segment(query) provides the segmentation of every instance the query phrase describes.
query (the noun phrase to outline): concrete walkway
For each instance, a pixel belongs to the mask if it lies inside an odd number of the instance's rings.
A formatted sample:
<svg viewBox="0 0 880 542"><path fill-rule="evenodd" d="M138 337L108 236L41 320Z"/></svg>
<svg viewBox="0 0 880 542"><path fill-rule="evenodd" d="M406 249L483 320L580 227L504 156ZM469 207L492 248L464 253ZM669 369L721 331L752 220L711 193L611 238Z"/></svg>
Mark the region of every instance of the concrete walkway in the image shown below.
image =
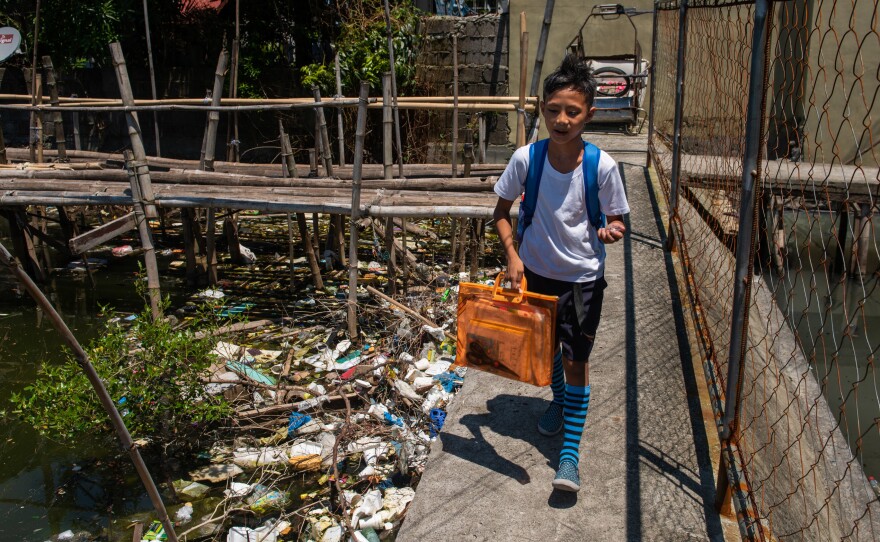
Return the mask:
<svg viewBox="0 0 880 542"><path fill-rule="evenodd" d="M476 540L636 541L723 540L721 519L713 510L714 481L696 383L669 256L660 248L664 235L645 166L645 154L631 151L645 148L645 138L591 136L590 140L612 153L621 165L632 211L627 239L608 248L606 274L607 284L602 320L590 366L592 396L581 453L582 490L576 494L555 491L551 488L562 437L541 437L534 426L549 402L550 391L471 370L450 410L441 437L433 446L427 468L397 539L401 542Z"/></svg>

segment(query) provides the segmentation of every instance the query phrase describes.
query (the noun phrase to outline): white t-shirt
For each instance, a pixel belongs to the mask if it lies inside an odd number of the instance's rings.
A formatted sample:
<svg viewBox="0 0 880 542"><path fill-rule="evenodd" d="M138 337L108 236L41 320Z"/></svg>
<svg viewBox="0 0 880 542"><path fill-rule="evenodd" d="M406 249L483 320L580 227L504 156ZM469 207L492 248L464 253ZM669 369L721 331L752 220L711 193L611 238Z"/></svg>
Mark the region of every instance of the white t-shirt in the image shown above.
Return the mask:
<svg viewBox="0 0 880 542"><path fill-rule="evenodd" d="M589 221L589 216L586 206L582 164L564 175L553 168L548 157L544 165L536 203L535 213L519 248L519 255L525 266L538 275L567 282L588 282L604 276L605 245L598 239L596 230ZM600 209L606 215L624 215L630 211L616 161L601 150L598 168L598 180ZM516 150L494 188L496 195L507 200L517 200L524 192L529 160L529 145Z"/></svg>

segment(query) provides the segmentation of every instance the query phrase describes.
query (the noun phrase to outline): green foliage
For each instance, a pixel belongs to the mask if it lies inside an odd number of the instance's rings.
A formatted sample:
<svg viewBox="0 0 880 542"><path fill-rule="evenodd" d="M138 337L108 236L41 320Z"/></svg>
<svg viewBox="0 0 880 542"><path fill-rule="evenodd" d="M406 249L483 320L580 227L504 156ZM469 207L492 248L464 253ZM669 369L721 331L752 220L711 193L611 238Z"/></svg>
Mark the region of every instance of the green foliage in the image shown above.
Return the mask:
<svg viewBox="0 0 880 542"><path fill-rule="evenodd" d="M382 1L363 1L357 10L351 10L343 20L334 44L339 55L340 69L344 95L354 96L358 94L361 81L368 81L373 89L381 88L381 76L390 69L386 24ZM410 1L403 1L391 9L392 40L394 45L395 67L399 91L404 92L412 85L415 73L415 64L419 43L418 27L419 14ZM303 86L319 85L323 95L336 95L333 59L329 58L323 63L314 63L299 68Z"/></svg>
<svg viewBox="0 0 880 542"><path fill-rule="evenodd" d="M229 414L229 408L221 396L211 396L205 393L201 378L214 360L210 353L215 342L210 338L196 339L194 333L188 330L175 330L168 320L152 322L148 306L127 330L112 318L102 335L90 343L86 349L89 358L116 404L133 438L149 438L164 445L197 446L198 438ZM85 374L71 353L62 365L42 363L35 382L21 393L12 395L13 411L44 436L61 441L70 441L96 434L112 434L112 426ZM207 307L198 316L198 321L217 322Z"/></svg>

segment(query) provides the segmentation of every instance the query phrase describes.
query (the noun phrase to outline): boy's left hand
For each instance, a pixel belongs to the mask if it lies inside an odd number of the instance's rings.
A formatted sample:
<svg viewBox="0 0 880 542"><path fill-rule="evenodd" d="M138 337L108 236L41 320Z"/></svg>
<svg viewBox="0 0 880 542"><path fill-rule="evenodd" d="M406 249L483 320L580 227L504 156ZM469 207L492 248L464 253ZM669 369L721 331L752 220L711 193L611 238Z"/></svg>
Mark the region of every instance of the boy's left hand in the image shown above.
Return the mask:
<svg viewBox="0 0 880 542"><path fill-rule="evenodd" d="M600 228L597 232L599 238L603 243L608 244L613 243L623 238L626 230L624 224L620 221L612 221L604 228Z"/></svg>

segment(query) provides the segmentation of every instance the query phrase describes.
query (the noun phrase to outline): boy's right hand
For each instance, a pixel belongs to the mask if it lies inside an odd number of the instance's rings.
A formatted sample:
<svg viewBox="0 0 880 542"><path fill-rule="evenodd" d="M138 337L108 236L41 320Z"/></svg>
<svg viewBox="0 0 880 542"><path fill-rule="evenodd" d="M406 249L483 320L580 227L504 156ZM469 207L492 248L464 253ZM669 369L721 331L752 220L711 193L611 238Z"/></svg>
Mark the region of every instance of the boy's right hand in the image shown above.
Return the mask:
<svg viewBox="0 0 880 542"><path fill-rule="evenodd" d="M521 282L524 275L524 265L518 256L513 258L509 258L505 278L511 282L511 289L521 290Z"/></svg>

